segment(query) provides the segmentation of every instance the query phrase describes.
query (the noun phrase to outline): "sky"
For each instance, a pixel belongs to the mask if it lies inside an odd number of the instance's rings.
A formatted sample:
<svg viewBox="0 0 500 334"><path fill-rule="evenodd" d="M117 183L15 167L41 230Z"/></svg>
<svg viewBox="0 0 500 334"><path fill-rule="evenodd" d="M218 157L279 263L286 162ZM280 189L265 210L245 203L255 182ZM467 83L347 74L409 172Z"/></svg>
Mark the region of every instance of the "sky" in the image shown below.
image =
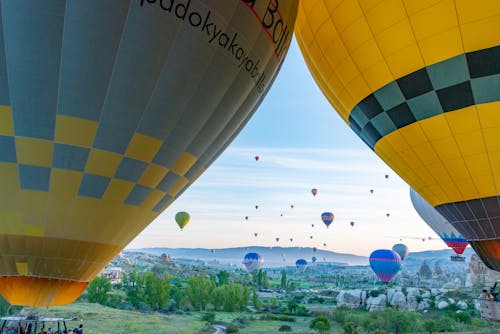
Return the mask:
<svg viewBox="0 0 500 334"><path fill-rule="evenodd" d="M447 247L420 218L413 208L409 195L409 186L396 174L347 126L322 94L309 72L294 39L287 56L274 84L253 117L229 147L193 185L127 246L128 249L150 247L186 248L191 247L214 248L257 246L292 246L315 247L336 252L368 256L373 250L381 248L389 249L402 238L411 251L443 249ZM191 220L182 232L175 223L175 214L180 211L190 212ZM335 219L328 229L321 220L321 212L333 212ZM316 197L311 194L311 188L319 189ZM436 238L423 242L421 238Z"/></svg>

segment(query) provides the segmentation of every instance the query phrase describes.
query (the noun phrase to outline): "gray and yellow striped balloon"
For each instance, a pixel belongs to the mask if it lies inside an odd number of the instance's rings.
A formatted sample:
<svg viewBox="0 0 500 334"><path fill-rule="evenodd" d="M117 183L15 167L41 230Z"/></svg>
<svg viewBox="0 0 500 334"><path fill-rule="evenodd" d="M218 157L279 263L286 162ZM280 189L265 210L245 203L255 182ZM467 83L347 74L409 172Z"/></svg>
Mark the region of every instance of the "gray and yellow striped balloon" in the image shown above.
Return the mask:
<svg viewBox="0 0 500 334"><path fill-rule="evenodd" d="M0 6L0 292L11 304L52 306L70 303L78 297L92 278L124 247L204 172L244 126L264 97L277 73L290 43L298 1L277 2L260 0L246 1L187 0L169 1L143 0L18 0L1 0Z"/></svg>

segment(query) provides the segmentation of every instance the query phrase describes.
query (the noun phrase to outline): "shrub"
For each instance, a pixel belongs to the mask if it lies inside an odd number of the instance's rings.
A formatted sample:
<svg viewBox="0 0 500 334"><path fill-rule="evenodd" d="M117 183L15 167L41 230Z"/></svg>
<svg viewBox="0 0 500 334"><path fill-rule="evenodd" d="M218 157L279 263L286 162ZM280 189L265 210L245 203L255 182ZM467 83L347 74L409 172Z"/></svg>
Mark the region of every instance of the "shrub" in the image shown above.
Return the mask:
<svg viewBox="0 0 500 334"><path fill-rule="evenodd" d="M204 313L201 320L209 322L211 324L215 322L215 313L211 312L206 312L208 313Z"/></svg>
<svg viewBox="0 0 500 334"><path fill-rule="evenodd" d="M330 329L331 326L329 321L326 317L322 316L320 317L314 318L311 322L309 328L317 331L320 333L328 333Z"/></svg>
<svg viewBox="0 0 500 334"><path fill-rule="evenodd" d="M278 330L278 331L283 332L287 332L292 331L292 328L288 325L281 325Z"/></svg>
<svg viewBox="0 0 500 334"><path fill-rule="evenodd" d="M239 331L238 327L237 326L232 324L228 324L226 327L226 333L238 333Z"/></svg>

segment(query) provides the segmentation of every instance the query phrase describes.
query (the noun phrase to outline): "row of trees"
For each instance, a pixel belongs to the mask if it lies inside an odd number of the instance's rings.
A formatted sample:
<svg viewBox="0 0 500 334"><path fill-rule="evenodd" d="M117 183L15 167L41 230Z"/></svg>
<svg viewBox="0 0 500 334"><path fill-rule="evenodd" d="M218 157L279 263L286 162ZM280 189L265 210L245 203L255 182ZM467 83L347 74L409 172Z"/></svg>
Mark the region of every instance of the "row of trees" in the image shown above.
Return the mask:
<svg viewBox="0 0 500 334"><path fill-rule="evenodd" d="M133 271L123 280L122 284L112 287L108 279L104 277L96 277L89 285L86 291L87 301L117 308L130 308L144 310L167 310L171 311L179 309L188 310L205 310L210 309L229 312L245 310L248 304L251 292L246 286L229 282L229 273L222 271L210 278L192 277L186 282L180 282L167 275L157 276L151 271L145 271L141 272Z"/></svg>

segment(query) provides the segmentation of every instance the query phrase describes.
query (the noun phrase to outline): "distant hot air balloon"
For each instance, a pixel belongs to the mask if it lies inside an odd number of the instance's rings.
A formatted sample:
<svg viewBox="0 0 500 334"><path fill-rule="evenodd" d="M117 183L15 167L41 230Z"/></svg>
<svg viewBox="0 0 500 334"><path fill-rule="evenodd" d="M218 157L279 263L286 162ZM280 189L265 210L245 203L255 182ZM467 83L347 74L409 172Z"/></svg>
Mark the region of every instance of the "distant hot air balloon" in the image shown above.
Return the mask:
<svg viewBox="0 0 500 334"><path fill-rule="evenodd" d="M445 243L448 247L452 248L457 255L459 255L463 253L468 244L467 240L450 224L446 218L445 218L412 188L410 188L410 197L414 208L427 225L433 229Z"/></svg>
<svg viewBox="0 0 500 334"><path fill-rule="evenodd" d="M400 256L401 260L403 260L408 256L409 250L407 246L403 244L399 243L394 245L393 244L392 250L398 254Z"/></svg>
<svg viewBox="0 0 500 334"><path fill-rule="evenodd" d="M312 74L334 108L355 133L404 180L445 217L469 243L487 266L500 272L500 187L498 183L500 172L499 153L500 133L498 129L500 101L499 76L499 1L485 0L470 1L456 0L427 2L410 0L394 1L339 1L334 4L329 0L309 0L300 2L295 34L297 41Z"/></svg>
<svg viewBox="0 0 500 334"><path fill-rule="evenodd" d="M390 217L390 213L386 213L386 217L389 218Z"/></svg>
<svg viewBox="0 0 500 334"><path fill-rule="evenodd" d="M278 237L275 238L276 242L279 242L280 238Z"/></svg>
<svg viewBox="0 0 500 334"><path fill-rule="evenodd" d="M328 227L333 222L334 218L334 217L333 213L329 212L325 212L321 214L321 218L324 224Z"/></svg>
<svg viewBox="0 0 500 334"><path fill-rule="evenodd" d="M290 238L290 242L293 242L293 238Z"/></svg>
<svg viewBox="0 0 500 334"><path fill-rule="evenodd" d="M316 188L312 188L311 191L311 193L314 195L312 196L316 196L316 195L318 191Z"/></svg>
<svg viewBox="0 0 500 334"><path fill-rule="evenodd" d="M255 160L258 161L259 161L260 157L259 159L259 156L255 156Z"/></svg>
<svg viewBox="0 0 500 334"><path fill-rule="evenodd" d="M123 0L115 1L29 1L3 1L1 5L0 80L0 255L0 292L11 304L47 307L71 303L79 297L89 283L126 245L179 197L218 157L249 120L264 98L279 70L291 40L298 1L273 2L272 6L260 0L251 5L243 1L222 2L213 0L177 1L152 1Z"/></svg>
<svg viewBox="0 0 500 334"><path fill-rule="evenodd" d="M290 207L293 209L294 207L293 203Z"/></svg>
<svg viewBox="0 0 500 334"><path fill-rule="evenodd" d="M255 205L255 209L258 209L258 205Z"/></svg>
<svg viewBox="0 0 500 334"><path fill-rule="evenodd" d="M311 227L314 227L314 224L311 224Z"/></svg>
<svg viewBox="0 0 500 334"><path fill-rule="evenodd" d="M350 222L351 227L353 227L355 224L355 222L353 221Z"/></svg>
<svg viewBox="0 0 500 334"><path fill-rule="evenodd" d="M257 237L258 235L258 233L254 233L254 236Z"/></svg>
<svg viewBox="0 0 500 334"><path fill-rule="evenodd" d="M186 212L179 212L175 215L175 219L178 225L181 229L181 230L189 223L190 219L190 215Z"/></svg>
<svg viewBox="0 0 500 334"><path fill-rule="evenodd" d="M395 252L391 250L383 249L379 249L372 252L369 258L369 262L372 269L380 280L387 283L400 271L401 267L401 259L399 255Z"/></svg>
<svg viewBox="0 0 500 334"><path fill-rule="evenodd" d="M389 175L387 174L385 174L385 179L388 179L389 177Z"/></svg>
<svg viewBox="0 0 500 334"><path fill-rule="evenodd" d="M248 220L248 216L245 216L245 220Z"/></svg>
<svg viewBox="0 0 500 334"><path fill-rule="evenodd" d="M317 260L317 257L313 256L312 257L311 259L314 264Z"/></svg>
<svg viewBox="0 0 500 334"><path fill-rule="evenodd" d="M370 189L370 193L373 194L374 192L374 190L372 189Z"/></svg>
<svg viewBox="0 0 500 334"><path fill-rule="evenodd" d="M313 239L313 236L311 234L310 239Z"/></svg>
<svg viewBox="0 0 500 334"><path fill-rule="evenodd" d="M323 246L326 247L326 243L323 243Z"/></svg>
<svg viewBox="0 0 500 334"><path fill-rule="evenodd" d="M250 272L258 271L262 266L264 261L262 256L259 253L251 252L249 253L248 253L244 256L243 263L247 270Z"/></svg>
<svg viewBox="0 0 500 334"><path fill-rule="evenodd" d="M317 248L315 247L313 247L313 251L316 252L317 250Z"/></svg>
<svg viewBox="0 0 500 334"><path fill-rule="evenodd" d="M299 272L300 273L304 273L307 268L308 263L307 262L305 259L297 259L295 265L296 263L296 267Z"/></svg>
<svg viewBox="0 0 500 334"><path fill-rule="evenodd" d="M283 214L280 214L281 217L283 217Z"/></svg>

